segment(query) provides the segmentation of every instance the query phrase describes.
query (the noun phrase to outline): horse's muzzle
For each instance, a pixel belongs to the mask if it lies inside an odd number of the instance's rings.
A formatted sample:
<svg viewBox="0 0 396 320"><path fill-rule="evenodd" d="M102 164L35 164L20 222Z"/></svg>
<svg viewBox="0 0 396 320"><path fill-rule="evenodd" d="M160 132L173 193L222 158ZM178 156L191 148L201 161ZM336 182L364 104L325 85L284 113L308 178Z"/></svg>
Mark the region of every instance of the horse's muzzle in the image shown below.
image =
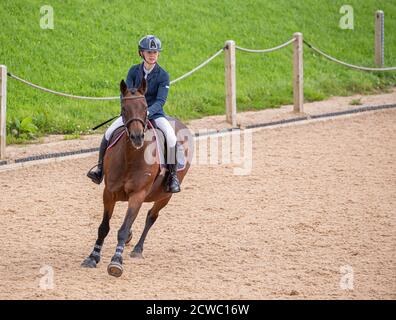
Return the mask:
<svg viewBox="0 0 396 320"><path fill-rule="evenodd" d="M132 133L129 136L129 138L134 148L139 149L142 147L143 147L144 141L144 133L138 134L137 135Z"/></svg>

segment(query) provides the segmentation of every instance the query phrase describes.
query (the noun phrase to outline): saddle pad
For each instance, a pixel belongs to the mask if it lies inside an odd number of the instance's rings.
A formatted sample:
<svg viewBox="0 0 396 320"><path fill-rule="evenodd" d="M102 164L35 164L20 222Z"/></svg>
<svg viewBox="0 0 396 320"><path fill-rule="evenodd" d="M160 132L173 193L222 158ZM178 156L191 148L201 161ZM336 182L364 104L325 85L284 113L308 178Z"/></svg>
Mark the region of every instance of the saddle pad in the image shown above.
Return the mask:
<svg viewBox="0 0 396 320"><path fill-rule="evenodd" d="M167 170L167 167L165 159L166 159L166 142L165 135L161 129L156 126L154 121L149 121L149 128L153 129L154 134L157 147L156 148L159 156L159 160L161 168ZM178 147L176 159L177 161L177 171L181 171L185 169L186 163L184 153L184 149L181 143Z"/></svg>
<svg viewBox="0 0 396 320"><path fill-rule="evenodd" d="M113 133L110 138L107 149L108 150L114 146L120 139L125 133L125 129L124 126L120 126L122 127L118 127Z"/></svg>
<svg viewBox="0 0 396 320"><path fill-rule="evenodd" d="M155 141L158 158L161 169L167 169L166 160L165 162L166 157L165 153L166 147L165 135L152 121L148 121L148 127L150 131L151 129L154 137L153 141ZM109 141L109 145L107 150L111 149L122 137L126 133L125 128L122 126L115 130L111 137ZM185 166L186 162L185 159L183 146L179 144L177 152L177 171L185 170Z"/></svg>

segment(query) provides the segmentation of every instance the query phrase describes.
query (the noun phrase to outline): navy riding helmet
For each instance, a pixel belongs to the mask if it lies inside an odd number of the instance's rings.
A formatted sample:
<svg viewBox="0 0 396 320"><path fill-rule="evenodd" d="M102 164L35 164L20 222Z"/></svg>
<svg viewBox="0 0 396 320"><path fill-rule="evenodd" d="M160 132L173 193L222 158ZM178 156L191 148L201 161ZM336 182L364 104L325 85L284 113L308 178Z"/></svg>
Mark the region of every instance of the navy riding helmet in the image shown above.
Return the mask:
<svg viewBox="0 0 396 320"><path fill-rule="evenodd" d="M142 51L159 51L159 53L162 49L161 45L161 41L156 37L153 35L147 35L140 40L138 45L139 53Z"/></svg>

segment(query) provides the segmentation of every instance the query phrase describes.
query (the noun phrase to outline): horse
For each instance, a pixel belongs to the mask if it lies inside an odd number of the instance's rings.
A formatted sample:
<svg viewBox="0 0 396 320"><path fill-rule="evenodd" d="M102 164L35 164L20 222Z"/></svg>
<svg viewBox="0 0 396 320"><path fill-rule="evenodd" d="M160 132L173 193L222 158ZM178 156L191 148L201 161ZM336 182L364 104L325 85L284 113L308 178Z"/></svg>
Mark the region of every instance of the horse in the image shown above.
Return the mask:
<svg viewBox="0 0 396 320"><path fill-rule="evenodd" d="M149 231L157 219L161 209L167 205L173 194L165 192L164 186L167 177L158 161L148 161L147 155L151 153L152 157L158 157L158 150L152 147L152 140L148 139L149 133L153 133L154 128L148 129L147 103L144 95L148 87L144 78L139 88L128 89L124 80L120 81L121 103L121 113L123 120L125 133L116 144L106 151L104 162L105 185L103 193L103 218L98 230L98 236L93 249L89 256L80 265L87 268L95 268L100 261L103 243L110 230L110 222L116 202L128 201L128 208L117 236L118 241L115 252L107 269L109 275L117 277L121 276L123 272L123 260L122 256L125 245L132 240L132 226L144 202L154 202L146 217L145 226L140 238L130 255L134 258L142 258L144 242ZM173 119L175 126L175 132L179 142L184 147L185 167L176 174L181 184L190 167L193 149L193 136L187 127L177 119Z"/></svg>

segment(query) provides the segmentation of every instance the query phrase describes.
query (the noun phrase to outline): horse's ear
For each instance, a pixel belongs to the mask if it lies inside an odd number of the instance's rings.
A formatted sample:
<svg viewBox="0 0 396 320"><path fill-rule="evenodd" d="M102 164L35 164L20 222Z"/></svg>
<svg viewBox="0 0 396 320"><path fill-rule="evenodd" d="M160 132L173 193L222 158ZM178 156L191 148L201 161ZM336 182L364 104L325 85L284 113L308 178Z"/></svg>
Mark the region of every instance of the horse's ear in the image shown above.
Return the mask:
<svg viewBox="0 0 396 320"><path fill-rule="evenodd" d="M143 76L139 89L138 87L138 92L142 94L142 95L146 95L145 94L147 90L147 82L145 78Z"/></svg>
<svg viewBox="0 0 396 320"><path fill-rule="evenodd" d="M120 91L123 97L124 96L126 95L128 90L127 87L126 83L125 82L123 78L120 83Z"/></svg>

